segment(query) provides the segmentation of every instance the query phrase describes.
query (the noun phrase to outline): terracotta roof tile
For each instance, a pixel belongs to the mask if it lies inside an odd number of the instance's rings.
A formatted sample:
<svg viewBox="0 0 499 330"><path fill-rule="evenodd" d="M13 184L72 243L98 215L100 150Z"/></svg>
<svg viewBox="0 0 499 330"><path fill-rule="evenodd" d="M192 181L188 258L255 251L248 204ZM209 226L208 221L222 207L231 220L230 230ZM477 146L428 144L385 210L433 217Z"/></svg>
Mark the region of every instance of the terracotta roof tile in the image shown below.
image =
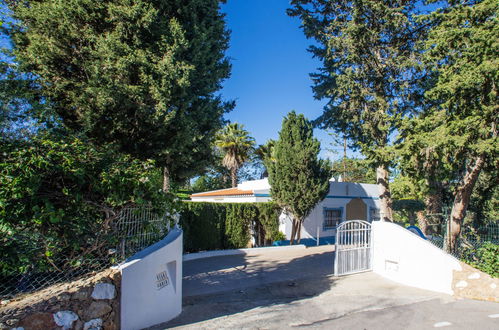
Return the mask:
<svg viewBox="0 0 499 330"><path fill-rule="evenodd" d="M193 197L201 197L220 196L234 196L249 195L253 195L253 191L251 190L240 190L237 188L227 188L229 189L224 189L213 191L198 193L190 195L191 199Z"/></svg>

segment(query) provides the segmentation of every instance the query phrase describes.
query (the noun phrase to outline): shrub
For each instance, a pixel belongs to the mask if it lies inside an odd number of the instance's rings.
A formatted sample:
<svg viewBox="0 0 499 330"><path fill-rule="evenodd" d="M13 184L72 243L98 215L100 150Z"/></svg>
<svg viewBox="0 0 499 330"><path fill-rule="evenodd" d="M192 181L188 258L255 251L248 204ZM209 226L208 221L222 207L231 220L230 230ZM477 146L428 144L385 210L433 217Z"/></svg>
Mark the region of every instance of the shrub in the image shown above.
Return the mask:
<svg viewBox="0 0 499 330"><path fill-rule="evenodd" d="M226 226L225 232L228 248L243 248L247 246L251 239L250 232L250 227L253 222L257 220L258 210L254 204L231 203L225 205L227 211L225 220Z"/></svg>
<svg viewBox="0 0 499 330"><path fill-rule="evenodd" d="M115 247L112 232L112 222L119 210L124 207L134 205L141 205L152 202L155 207L167 202L163 195L151 182L150 177L154 165L152 161L139 161L128 156L117 153L111 148L97 148L75 137L57 136L38 136L26 141L4 142L1 147L0 160L0 272L23 272L32 267L39 269L62 268L78 262L85 258L107 258L109 247ZM60 264L57 260L65 260L65 264Z"/></svg>
<svg viewBox="0 0 499 330"><path fill-rule="evenodd" d="M475 253L472 254L468 253L467 258L463 260L468 263L474 267L494 277L499 277L499 245L494 243L486 242L481 247L477 248Z"/></svg>
<svg viewBox="0 0 499 330"><path fill-rule="evenodd" d="M258 220L262 224L264 231L264 238L268 243L272 243L274 241L282 239L283 235L279 230L279 217L281 210L276 203L269 202L267 203L262 203L256 204L259 214Z"/></svg>

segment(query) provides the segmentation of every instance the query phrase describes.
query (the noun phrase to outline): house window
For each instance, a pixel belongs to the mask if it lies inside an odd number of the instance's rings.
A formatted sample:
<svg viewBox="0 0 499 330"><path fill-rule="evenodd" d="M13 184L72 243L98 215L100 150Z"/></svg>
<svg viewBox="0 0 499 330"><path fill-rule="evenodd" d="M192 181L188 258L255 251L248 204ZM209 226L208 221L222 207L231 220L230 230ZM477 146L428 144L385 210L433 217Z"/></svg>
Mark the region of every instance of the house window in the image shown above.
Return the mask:
<svg viewBox="0 0 499 330"><path fill-rule="evenodd" d="M339 224L342 219L342 208L324 208L324 217L323 230L328 230L333 229Z"/></svg>
<svg viewBox="0 0 499 330"><path fill-rule="evenodd" d="M370 210L370 217L369 217L371 222L374 221L379 221L380 219L380 210L376 208L371 207L369 210Z"/></svg>

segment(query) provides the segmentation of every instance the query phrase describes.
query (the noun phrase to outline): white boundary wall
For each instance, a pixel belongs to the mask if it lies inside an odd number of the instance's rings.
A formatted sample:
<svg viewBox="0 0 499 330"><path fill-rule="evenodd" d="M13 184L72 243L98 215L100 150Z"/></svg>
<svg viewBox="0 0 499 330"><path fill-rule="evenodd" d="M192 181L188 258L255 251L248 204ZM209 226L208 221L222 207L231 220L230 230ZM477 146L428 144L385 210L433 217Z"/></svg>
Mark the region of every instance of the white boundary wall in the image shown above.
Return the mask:
<svg viewBox="0 0 499 330"><path fill-rule="evenodd" d="M388 222L377 221L372 223L373 263L373 271L389 279L402 284L419 288L449 294L453 294L452 285L454 270L462 270L459 261L450 255L408 230L398 225Z"/></svg>
<svg viewBox="0 0 499 330"><path fill-rule="evenodd" d="M166 322L179 315L182 310L182 269L183 235L182 230L177 228L172 230L163 240L145 249L128 259L126 263L120 266L122 275L121 290L121 329L125 330L140 329Z"/></svg>

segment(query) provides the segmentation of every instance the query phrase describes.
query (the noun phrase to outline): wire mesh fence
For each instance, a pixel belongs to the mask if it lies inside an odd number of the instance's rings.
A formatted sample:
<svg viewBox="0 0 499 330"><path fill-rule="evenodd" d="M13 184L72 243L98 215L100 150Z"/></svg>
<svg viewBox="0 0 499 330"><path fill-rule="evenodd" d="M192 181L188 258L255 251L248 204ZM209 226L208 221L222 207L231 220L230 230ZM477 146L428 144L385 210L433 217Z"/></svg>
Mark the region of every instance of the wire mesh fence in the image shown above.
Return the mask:
<svg viewBox="0 0 499 330"><path fill-rule="evenodd" d="M52 268L45 268L40 269L35 266L30 268L26 272L20 273L10 273L0 275L0 299L11 299L19 295L36 291L43 289L54 284L74 280L81 277L95 272L99 272L113 265L109 260L95 259L83 260L70 267L63 267L63 265L70 262L74 263L74 260L61 259L53 262L54 264Z"/></svg>
<svg viewBox="0 0 499 330"><path fill-rule="evenodd" d="M471 260L476 258L477 250L489 243L499 245L499 221L492 222L486 225L476 227L469 225L463 227L459 236L456 242L456 247L453 251L449 247L449 224L447 219L443 223L436 225L433 229L433 234L428 235L428 240L433 244L460 259Z"/></svg>
<svg viewBox="0 0 499 330"><path fill-rule="evenodd" d="M119 260L124 260L139 251L161 240L169 231L171 226L169 214L166 212L161 215L156 212L151 208L127 208L121 212L116 222L116 236L119 242L116 252L118 256ZM176 216L173 216L173 220L177 222Z"/></svg>
<svg viewBox="0 0 499 330"><path fill-rule="evenodd" d="M37 291L57 283L71 281L103 270L119 263L141 250L161 240L166 236L177 219L166 212L160 213L149 207L123 208L116 216L111 224L111 229L105 244L101 244L95 252L77 255L53 256L44 248L22 251L22 256L29 256L29 260L25 261L22 270L3 267L0 271L0 300L11 299L23 294ZM31 239L28 234L24 239ZM3 263L8 263L8 260L2 260Z"/></svg>

